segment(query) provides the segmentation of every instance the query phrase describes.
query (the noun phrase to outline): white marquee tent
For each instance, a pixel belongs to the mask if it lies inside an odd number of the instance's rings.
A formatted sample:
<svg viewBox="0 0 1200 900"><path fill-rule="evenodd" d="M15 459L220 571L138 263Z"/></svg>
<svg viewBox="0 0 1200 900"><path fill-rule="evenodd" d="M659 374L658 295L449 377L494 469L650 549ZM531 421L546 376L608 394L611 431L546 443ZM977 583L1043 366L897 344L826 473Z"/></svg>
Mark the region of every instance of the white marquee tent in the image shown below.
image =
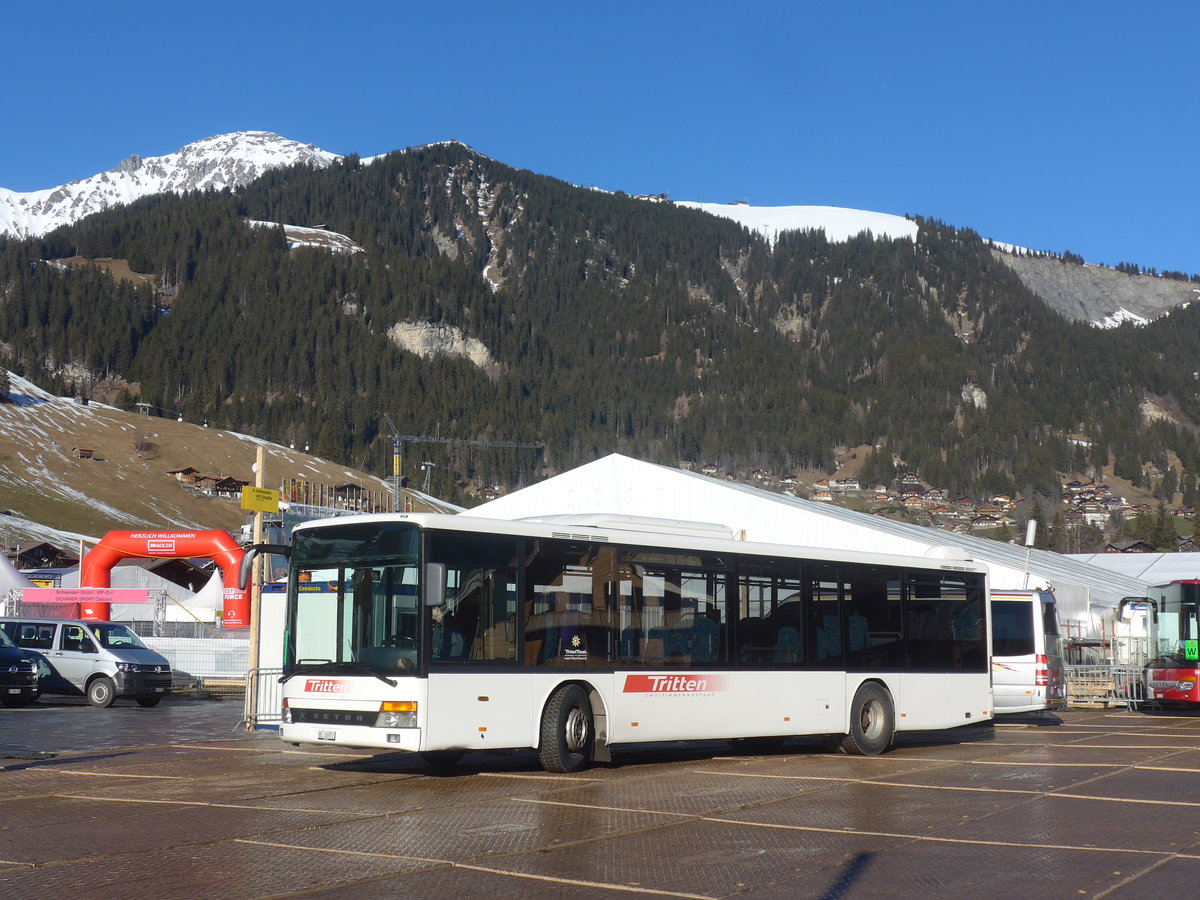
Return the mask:
<svg viewBox="0 0 1200 900"><path fill-rule="evenodd" d="M633 459L616 453L473 509L470 515L510 520L556 514L622 514L725 524L748 541L773 542L818 548L839 548L922 556L934 546L955 546L988 565L993 589L1053 588L1059 604L1060 616L1076 636L1106 633L1112 625L1099 623L1100 617L1110 618L1123 596L1145 596L1148 583L1130 574L1106 570L1067 556L903 523Z"/></svg>
<svg viewBox="0 0 1200 900"><path fill-rule="evenodd" d="M34 587L33 583L18 571L4 554L0 553L0 593L12 589L21 589Z"/></svg>

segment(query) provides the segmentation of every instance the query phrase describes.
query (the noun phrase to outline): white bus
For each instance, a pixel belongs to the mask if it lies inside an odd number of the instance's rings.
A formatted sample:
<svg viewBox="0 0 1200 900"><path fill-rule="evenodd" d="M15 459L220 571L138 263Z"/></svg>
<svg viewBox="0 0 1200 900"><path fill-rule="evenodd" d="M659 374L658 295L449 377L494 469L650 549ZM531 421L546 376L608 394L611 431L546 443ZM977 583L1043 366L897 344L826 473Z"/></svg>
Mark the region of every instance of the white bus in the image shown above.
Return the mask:
<svg viewBox="0 0 1200 900"><path fill-rule="evenodd" d="M284 654L282 740L424 754L432 760L451 761L468 751L534 747L547 771L570 772L610 757L611 747L641 742L825 736L852 754L879 754L891 745L895 731L938 729L991 720L985 567L950 549L917 558L734 541L724 526L607 515L573 515L512 522L433 514L384 514L305 522L292 531Z"/></svg>
<svg viewBox="0 0 1200 900"><path fill-rule="evenodd" d="M997 714L1019 713L1063 707L1066 701L1066 684L1062 644L1054 595L1047 591L993 591L990 595L990 617L992 628L992 673L995 710Z"/></svg>

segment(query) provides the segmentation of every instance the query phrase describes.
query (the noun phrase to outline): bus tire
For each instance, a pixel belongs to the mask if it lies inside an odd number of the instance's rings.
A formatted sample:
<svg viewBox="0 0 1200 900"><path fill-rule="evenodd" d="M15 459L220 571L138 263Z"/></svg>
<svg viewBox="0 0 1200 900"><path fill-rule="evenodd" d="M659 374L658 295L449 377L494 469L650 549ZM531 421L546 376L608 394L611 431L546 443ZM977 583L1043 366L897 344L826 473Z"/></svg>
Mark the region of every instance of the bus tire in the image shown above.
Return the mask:
<svg viewBox="0 0 1200 900"><path fill-rule="evenodd" d="M872 756L879 755L891 745L894 736L895 722L894 708L889 692L877 682L865 682L857 690L850 708L850 731L842 739L841 746L848 755Z"/></svg>
<svg viewBox="0 0 1200 900"><path fill-rule="evenodd" d="M542 715L538 755L540 764L547 772L570 773L584 768L592 761L595 735L591 706L586 691L576 683L558 686L549 699Z"/></svg>
<svg viewBox="0 0 1200 900"><path fill-rule="evenodd" d="M115 699L115 686L112 680L105 676L99 676L87 685L87 700L93 706L99 708L106 708L111 706Z"/></svg>
<svg viewBox="0 0 1200 900"><path fill-rule="evenodd" d="M140 696L136 698L136 702L142 707L149 708L156 706L161 700L163 695L159 694Z"/></svg>

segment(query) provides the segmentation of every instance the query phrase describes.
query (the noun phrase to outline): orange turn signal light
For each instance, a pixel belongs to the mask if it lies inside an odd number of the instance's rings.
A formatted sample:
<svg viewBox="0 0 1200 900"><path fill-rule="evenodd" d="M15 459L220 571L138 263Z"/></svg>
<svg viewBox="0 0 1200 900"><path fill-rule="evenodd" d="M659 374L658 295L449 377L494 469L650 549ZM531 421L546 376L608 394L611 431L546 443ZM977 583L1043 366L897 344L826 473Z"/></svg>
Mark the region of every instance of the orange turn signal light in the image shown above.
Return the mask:
<svg viewBox="0 0 1200 900"><path fill-rule="evenodd" d="M380 706L380 712L389 712L416 713L418 705L416 701L383 701Z"/></svg>

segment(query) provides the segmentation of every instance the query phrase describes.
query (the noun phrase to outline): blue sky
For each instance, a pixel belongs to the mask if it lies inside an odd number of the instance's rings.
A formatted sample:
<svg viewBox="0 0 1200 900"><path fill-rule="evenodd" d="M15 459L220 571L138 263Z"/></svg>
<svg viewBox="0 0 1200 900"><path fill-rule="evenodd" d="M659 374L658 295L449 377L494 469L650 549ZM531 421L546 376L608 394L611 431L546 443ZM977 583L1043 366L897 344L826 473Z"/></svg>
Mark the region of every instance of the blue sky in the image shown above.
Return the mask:
<svg viewBox="0 0 1200 900"><path fill-rule="evenodd" d="M51 0L5 8L7 74L0 95L0 187L21 192L47 188L113 167L127 155L159 156L206 136L240 130L267 130L338 153L374 154L453 137L506 164L600 188L761 205L816 204L931 216L996 239L1042 250L1071 250L1089 260L1200 273L1200 118L1199 5L1185 2L929 3L688 2L345 3L67 3Z"/></svg>

